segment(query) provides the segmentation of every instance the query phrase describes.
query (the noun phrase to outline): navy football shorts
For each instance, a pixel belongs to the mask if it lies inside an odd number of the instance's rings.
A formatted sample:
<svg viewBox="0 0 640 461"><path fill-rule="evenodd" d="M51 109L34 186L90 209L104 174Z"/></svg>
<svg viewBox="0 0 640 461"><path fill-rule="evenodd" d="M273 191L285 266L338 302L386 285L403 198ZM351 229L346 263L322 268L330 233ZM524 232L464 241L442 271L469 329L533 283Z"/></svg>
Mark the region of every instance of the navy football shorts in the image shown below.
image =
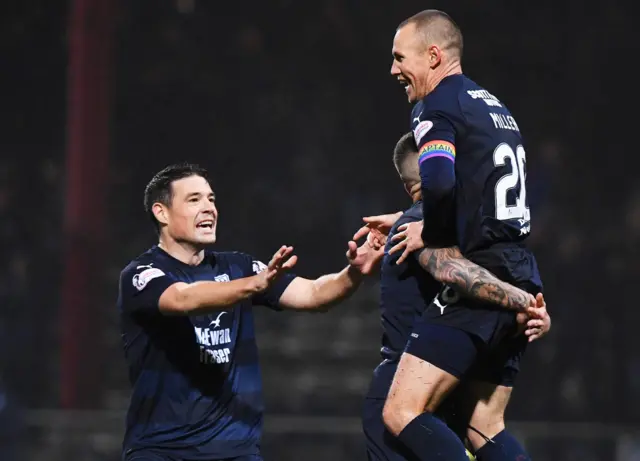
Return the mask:
<svg viewBox="0 0 640 461"><path fill-rule="evenodd" d="M502 328L490 341L486 341L477 335L454 326L434 322L432 318L424 315L414 323L413 331L405 349L406 352L426 361L460 379L471 379L509 387L513 386L520 367L520 363L527 347L527 337L523 335L514 336L516 329L514 316L512 328Z"/></svg>

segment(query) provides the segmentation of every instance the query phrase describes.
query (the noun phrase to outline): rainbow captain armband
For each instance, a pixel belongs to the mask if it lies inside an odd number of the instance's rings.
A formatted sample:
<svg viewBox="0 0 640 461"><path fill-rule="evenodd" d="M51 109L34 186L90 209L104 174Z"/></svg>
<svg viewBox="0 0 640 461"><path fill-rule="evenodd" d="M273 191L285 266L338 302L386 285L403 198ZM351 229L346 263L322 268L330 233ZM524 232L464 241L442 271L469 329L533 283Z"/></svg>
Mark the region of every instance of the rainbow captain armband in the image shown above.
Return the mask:
<svg viewBox="0 0 640 461"><path fill-rule="evenodd" d="M444 157L449 159L453 162L455 162L456 152L455 147L451 142L440 140L434 140L427 143L420 149L419 156L419 164L430 158L437 157Z"/></svg>

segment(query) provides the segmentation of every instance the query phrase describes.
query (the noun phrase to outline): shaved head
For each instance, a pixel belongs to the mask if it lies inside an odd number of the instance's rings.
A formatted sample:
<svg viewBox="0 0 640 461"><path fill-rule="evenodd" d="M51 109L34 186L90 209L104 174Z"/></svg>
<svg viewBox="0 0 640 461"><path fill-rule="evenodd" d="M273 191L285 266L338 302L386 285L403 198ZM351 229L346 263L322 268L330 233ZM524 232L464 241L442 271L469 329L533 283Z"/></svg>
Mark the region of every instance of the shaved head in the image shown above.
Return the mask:
<svg viewBox="0 0 640 461"><path fill-rule="evenodd" d="M415 31L421 36L425 49L432 45L436 45L441 49L449 54L453 58L461 59L463 50L463 39L460 29L450 16L443 12L438 10L431 9L422 11L402 22L397 29L399 30L406 26L411 25L415 27Z"/></svg>
<svg viewBox="0 0 640 461"><path fill-rule="evenodd" d="M408 132L400 138L395 147L393 155L393 162L401 179L408 189L421 182L418 160L418 149L414 139L413 132Z"/></svg>

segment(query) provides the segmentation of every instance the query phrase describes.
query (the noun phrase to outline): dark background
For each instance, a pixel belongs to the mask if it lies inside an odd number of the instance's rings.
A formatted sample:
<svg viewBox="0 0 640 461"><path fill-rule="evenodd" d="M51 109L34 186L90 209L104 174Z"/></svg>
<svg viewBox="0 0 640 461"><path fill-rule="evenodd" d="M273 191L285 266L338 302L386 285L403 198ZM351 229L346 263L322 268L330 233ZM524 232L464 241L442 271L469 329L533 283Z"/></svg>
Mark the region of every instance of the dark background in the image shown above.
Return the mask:
<svg viewBox="0 0 640 461"><path fill-rule="evenodd" d="M395 211L409 204L390 161L394 143L408 128L410 109L402 89L390 75L392 37L399 22L423 8L442 8L460 24L465 38L464 72L508 104L525 137L532 225L531 245L537 254L554 323L552 334L531 347L508 414L512 427L525 441L535 460L640 461L640 350L637 282L640 221L640 192L635 165L635 81L626 64L637 48L631 2L611 1L587 8L579 0L456 2L330 0L314 1L272 0L233 2L209 0L75 0L9 0L0 19L0 49L2 53L0 141L0 388L0 460L117 460L129 392L115 306L119 270L155 240L142 208L143 186L158 169L178 161L195 161L210 169L220 211L218 249L242 250L266 260L281 243L294 245L300 258L298 274L313 277L343 268L346 243L364 215ZM347 302L323 316L256 311L267 404L264 452L266 460L365 460L358 418L363 394L378 357L377 285L372 280ZM88 26L72 47L82 17ZM85 6L88 15L73 14Z"/></svg>

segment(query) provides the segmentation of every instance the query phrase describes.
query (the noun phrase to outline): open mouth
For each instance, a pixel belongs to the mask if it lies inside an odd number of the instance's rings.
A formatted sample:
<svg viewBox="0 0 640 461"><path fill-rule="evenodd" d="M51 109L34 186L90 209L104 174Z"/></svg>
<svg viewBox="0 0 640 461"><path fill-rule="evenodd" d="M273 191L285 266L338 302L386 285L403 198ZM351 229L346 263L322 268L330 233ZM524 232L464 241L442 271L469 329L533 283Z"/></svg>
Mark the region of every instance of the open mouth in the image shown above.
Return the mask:
<svg viewBox="0 0 640 461"><path fill-rule="evenodd" d="M404 79L400 78L401 79L398 79L399 84L405 89L405 92L407 92L410 90L411 86L410 82Z"/></svg>
<svg viewBox="0 0 640 461"><path fill-rule="evenodd" d="M205 229L212 230L214 225L214 221L212 220L205 220L196 224L196 227L200 229Z"/></svg>

